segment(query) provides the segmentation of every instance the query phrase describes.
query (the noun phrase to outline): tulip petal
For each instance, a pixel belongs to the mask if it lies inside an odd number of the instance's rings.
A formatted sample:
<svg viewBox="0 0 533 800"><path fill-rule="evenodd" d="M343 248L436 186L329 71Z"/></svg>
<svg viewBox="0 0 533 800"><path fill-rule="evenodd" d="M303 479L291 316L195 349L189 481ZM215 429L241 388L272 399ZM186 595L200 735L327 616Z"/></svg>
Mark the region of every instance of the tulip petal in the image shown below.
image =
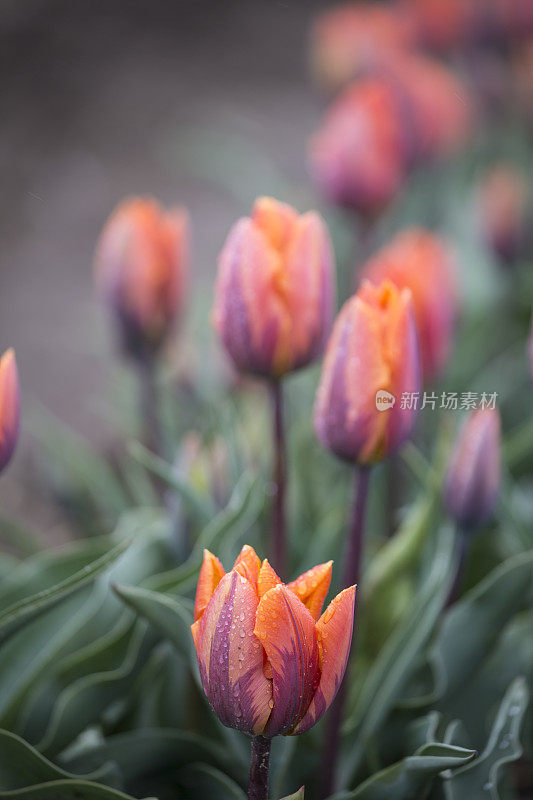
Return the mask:
<svg viewBox="0 0 533 800"><path fill-rule="evenodd" d="M319 565L309 570L287 585L296 595L308 609L312 615L313 619L318 620L322 611L323 604L329 588L331 580L332 566L333 562L331 561Z"/></svg>
<svg viewBox="0 0 533 800"><path fill-rule="evenodd" d="M321 658L321 675L319 684L305 715L292 733L297 734L305 732L317 722L331 704L342 681L347 664L352 637L354 609L356 586L344 590L334 598L316 624L316 628Z"/></svg>
<svg viewBox="0 0 533 800"><path fill-rule="evenodd" d="M193 634L195 638L199 668L205 693L214 711L223 724L253 734L262 733L271 712L272 686L263 671L263 648L254 634L258 598L255 590L248 581L233 570L221 580Z"/></svg>
<svg viewBox="0 0 533 800"><path fill-rule="evenodd" d="M13 454L18 439L20 420L20 396L18 374L15 356L13 349L8 349L0 359L0 471L6 466Z"/></svg>
<svg viewBox="0 0 533 800"><path fill-rule="evenodd" d="M263 645L272 670L273 698L273 709L265 729L265 735L270 736L290 732L305 714L320 680L319 656L315 623L311 615L295 594L281 583L263 595L259 603L254 632Z"/></svg>
<svg viewBox="0 0 533 800"><path fill-rule="evenodd" d="M201 617L219 583L226 573L219 559L206 549L204 549L203 560L199 576L195 601L194 616L195 622Z"/></svg>
<svg viewBox="0 0 533 800"><path fill-rule="evenodd" d="M248 545L244 545L232 568L235 569L253 585L257 588L258 576L261 563L253 547Z"/></svg>
<svg viewBox="0 0 533 800"><path fill-rule="evenodd" d="M267 559L264 559L259 572L258 581L258 592L260 599L268 591L282 582L275 571L270 564Z"/></svg>

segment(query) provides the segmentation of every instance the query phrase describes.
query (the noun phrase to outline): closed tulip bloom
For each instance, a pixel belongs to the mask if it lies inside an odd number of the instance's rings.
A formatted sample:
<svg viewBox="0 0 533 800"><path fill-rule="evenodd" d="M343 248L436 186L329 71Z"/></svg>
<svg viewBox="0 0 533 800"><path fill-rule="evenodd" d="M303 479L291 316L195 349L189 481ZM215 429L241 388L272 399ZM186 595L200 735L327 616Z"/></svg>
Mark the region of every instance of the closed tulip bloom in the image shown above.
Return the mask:
<svg viewBox="0 0 533 800"><path fill-rule="evenodd" d="M20 403L18 374L15 356L13 349L8 349L0 359L0 472L4 469L12 457L18 439L20 418Z"/></svg>
<svg viewBox="0 0 533 800"><path fill-rule="evenodd" d="M203 688L213 710L224 725L267 738L280 734L290 735L303 733L318 721L333 701L343 677L351 644L356 586L345 589L329 605L322 615L321 611L330 583L332 562L317 566L287 585L282 583L266 559L261 563L253 548L245 545L230 572L226 574L219 560L206 550L199 578L192 630Z"/></svg>
<svg viewBox="0 0 533 800"><path fill-rule="evenodd" d="M448 469L445 490L445 504L449 513L462 528L471 529L483 524L491 517L498 498L501 478L501 467L500 416L496 409L485 408L476 410L470 413L458 437Z"/></svg>
<svg viewBox="0 0 533 800"><path fill-rule="evenodd" d="M351 208L368 217L376 216L396 196L406 177L407 141L399 94L388 80L376 77L359 80L344 91L328 110L321 126L310 142L309 155L311 173L319 187L329 200L339 205Z"/></svg>
<svg viewBox="0 0 533 800"><path fill-rule="evenodd" d="M111 216L101 235L96 249L95 270L97 287L105 301L110 307L118 324L121 340L126 351L135 356L153 352L161 346L178 317L183 307L189 260L189 228L188 215L183 208L164 210L154 199L132 198L121 203Z"/></svg>
<svg viewBox="0 0 533 800"><path fill-rule="evenodd" d="M232 228L220 255L213 313L213 324L236 367L243 372L278 378L311 362L320 355L331 325L335 292L332 248L328 231L321 217L313 211L300 215L290 206L268 197L262 197L256 201L250 217L240 219Z"/></svg>
<svg viewBox="0 0 533 800"><path fill-rule="evenodd" d="M379 461L398 449L410 435L416 418L416 403L401 403L404 393L410 397L420 389L420 373L418 343L411 294L408 289L399 289L389 281L376 286L365 280L357 294L347 301L337 317L327 348L316 400L314 418L317 435L322 445L345 460L366 464Z"/></svg>
<svg viewBox="0 0 533 800"><path fill-rule="evenodd" d="M406 288L411 290L418 335L424 379L432 377L442 369L449 354L453 336L457 304L457 293L453 270L453 260L451 252L445 242L437 236L423 229L409 229L400 233L374 256L363 269L363 277L378 285L387 279L401 289Z"/></svg>

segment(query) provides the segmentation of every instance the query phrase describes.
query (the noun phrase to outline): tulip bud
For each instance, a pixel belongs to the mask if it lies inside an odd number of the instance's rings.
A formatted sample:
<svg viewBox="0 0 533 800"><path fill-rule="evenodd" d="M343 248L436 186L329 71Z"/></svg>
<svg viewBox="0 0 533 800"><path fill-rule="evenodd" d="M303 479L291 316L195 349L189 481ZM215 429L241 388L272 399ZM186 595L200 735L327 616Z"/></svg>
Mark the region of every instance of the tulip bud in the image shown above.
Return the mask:
<svg viewBox="0 0 533 800"><path fill-rule="evenodd" d="M217 558L206 550L199 578L192 630L203 688L213 710L224 725L267 738L280 734L289 735L303 733L317 722L333 701L344 675L352 638L355 586L346 589L334 598L322 615L321 609L330 584L332 562L319 565L288 585L283 584L267 561L260 562L252 547L245 546L227 575Z"/></svg>
<svg viewBox="0 0 533 800"><path fill-rule="evenodd" d="M511 165L503 163L495 166L486 174L480 185L479 194L479 205L482 233L488 246L505 262L510 263L517 257L523 243L525 231L527 198L527 185L521 173Z"/></svg>
<svg viewBox="0 0 533 800"><path fill-rule="evenodd" d="M0 472L4 469L10 460L15 449L19 433L20 411L19 381L15 355L13 349L8 349L0 359Z"/></svg>
<svg viewBox="0 0 533 800"><path fill-rule="evenodd" d="M500 416L496 409L477 409L469 415L456 443L448 469L444 497L448 512L462 528L471 529L480 526L490 518L496 504L499 492L501 475L500 436Z"/></svg>
<svg viewBox="0 0 533 800"><path fill-rule="evenodd" d="M95 270L97 287L106 303L110 306L118 326L121 342L126 353L138 357L155 352L163 343L180 313L183 306L189 259L188 251L189 226L187 212L182 207L165 211L152 199L132 198L121 203L110 217L99 239L95 257Z"/></svg>
<svg viewBox="0 0 533 800"><path fill-rule="evenodd" d="M219 268L213 312L213 323L228 353L239 370L263 376L279 377L308 364L320 355L331 324L335 294L332 247L327 229L321 218L315 211L300 215L290 206L267 197L257 199L250 217L240 219L231 230L219 258Z"/></svg>
<svg viewBox="0 0 533 800"><path fill-rule="evenodd" d="M398 95L389 82L380 78L368 78L357 82L344 91L328 111L320 129L311 140L309 154L311 172L319 187L329 200L339 205L351 208L368 217L376 216L391 201L399 190L406 176L406 142Z"/></svg>
<svg viewBox="0 0 533 800"><path fill-rule="evenodd" d="M416 403L402 403L403 395L413 396L420 390L420 372L418 344L410 290L400 290L388 281L377 287L365 280L357 293L345 303L336 320L327 348L316 400L314 418L317 435L321 443L340 457L349 461L367 464L381 460L399 448L411 433L416 417Z"/></svg>
<svg viewBox="0 0 533 800"><path fill-rule="evenodd" d="M422 229L411 229L402 232L376 254L363 269L363 277L378 285L387 279L401 289L406 288L411 290L418 335L424 378L428 379L439 372L447 359L452 341L457 300L457 295L452 266L452 256L446 244L438 237Z"/></svg>

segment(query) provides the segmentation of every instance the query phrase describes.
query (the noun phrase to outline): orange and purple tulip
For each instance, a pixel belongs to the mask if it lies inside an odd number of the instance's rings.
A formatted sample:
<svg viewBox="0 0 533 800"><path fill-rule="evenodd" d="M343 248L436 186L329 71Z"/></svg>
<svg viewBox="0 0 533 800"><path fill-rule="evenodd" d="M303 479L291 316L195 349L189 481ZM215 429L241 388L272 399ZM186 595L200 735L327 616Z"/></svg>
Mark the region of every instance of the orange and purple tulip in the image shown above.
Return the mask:
<svg viewBox="0 0 533 800"><path fill-rule="evenodd" d="M452 342L457 305L457 292L453 269L453 259L449 248L445 242L437 236L423 229L409 229L400 233L371 259L363 269L362 276L377 285L388 279L400 289L407 288L411 290L415 317L417 326L424 379L428 379L438 373L446 362Z"/></svg>
<svg viewBox="0 0 533 800"><path fill-rule="evenodd" d="M511 164L498 163L484 176L479 188L479 210L482 233L487 245L505 262L512 262L519 254L525 233L528 187L525 179L521 172Z"/></svg>
<svg viewBox="0 0 533 800"><path fill-rule="evenodd" d="M6 467L14 452L18 440L20 420L20 397L18 373L14 351L10 347L0 359L0 472Z"/></svg>
<svg viewBox="0 0 533 800"><path fill-rule="evenodd" d="M178 318L184 303L189 261L189 225L187 212L182 208L164 209L152 198L132 198L121 203L112 214L103 230L97 246L95 258L95 272L97 287L116 319L124 348L133 355L158 350Z"/></svg>
<svg viewBox="0 0 533 800"><path fill-rule="evenodd" d="M266 559L261 563L253 548L245 545L230 572L226 574L220 561L209 551L205 551L196 594L195 619L192 630L203 687L212 709L224 725L252 734L270 738L279 734L289 735L304 733L317 722L333 701L344 675L352 638L355 595L355 586L346 589L336 596L321 615L322 607L330 585L332 561L315 567L288 584L283 584Z"/></svg>
<svg viewBox="0 0 533 800"><path fill-rule="evenodd" d="M405 126L402 119L399 94L389 82L378 76L357 81L343 92L328 111L319 130L310 141L309 156L311 173L320 189L329 200L339 205L351 208L368 217L374 217L395 197L406 177L406 165L407 143L405 136Z"/></svg>
<svg viewBox="0 0 533 800"><path fill-rule="evenodd" d="M410 435L416 419L416 403L402 403L402 396L414 396L420 389L420 362L416 328L411 295L408 289L399 289L390 282L385 282L377 287L365 280L357 294L347 301L337 317L327 348L316 400L314 418L317 435L323 446L345 460L366 464L381 460L399 448Z"/></svg>
<svg viewBox="0 0 533 800"><path fill-rule="evenodd" d="M411 44L412 36L411 28L406 23L406 15L398 13L394 7L367 2L355 4L351 3L334 7L319 14L314 21L311 33L311 68L319 86L329 91L337 91L350 81L371 69L379 67L387 54L407 47Z"/></svg>
<svg viewBox="0 0 533 800"><path fill-rule="evenodd" d="M313 211L300 215L290 206L268 197L257 199L250 217L241 218L232 228L221 252L212 319L223 345L237 368L244 372L277 378L310 363L320 355L331 325L335 295L333 252L327 227L320 216Z"/></svg>
<svg viewBox="0 0 533 800"><path fill-rule="evenodd" d="M444 497L447 510L460 526L466 529L473 529L485 523L492 515L498 498L501 479L501 460L500 417L497 409L485 408L471 412L459 434L448 468Z"/></svg>

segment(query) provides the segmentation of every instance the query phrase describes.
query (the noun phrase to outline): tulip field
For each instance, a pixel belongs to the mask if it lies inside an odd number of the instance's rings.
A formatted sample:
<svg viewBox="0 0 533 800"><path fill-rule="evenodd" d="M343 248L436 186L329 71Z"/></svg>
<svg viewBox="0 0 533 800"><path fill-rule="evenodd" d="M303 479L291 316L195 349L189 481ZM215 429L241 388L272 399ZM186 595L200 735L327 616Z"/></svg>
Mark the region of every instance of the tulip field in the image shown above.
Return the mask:
<svg viewBox="0 0 533 800"><path fill-rule="evenodd" d="M195 248L204 235L177 181L172 203L156 198L148 184L109 207L87 260L112 368L109 408L98 398L112 433L92 440L28 402L25 386L30 380L14 339L0 342L0 481L25 482L20 443L31 430L42 495L51 514L61 518L65 541L58 545L37 512L34 522L0 507L0 800L532 800L533 784L533 3L528 0L368 0L318 8L304 34L309 84L316 96L316 120L302 144L302 166L296 184L273 160L250 172L251 153L237 145L230 160L228 151L189 158L188 170L218 182L241 209L217 241L217 264L198 264Z"/></svg>

